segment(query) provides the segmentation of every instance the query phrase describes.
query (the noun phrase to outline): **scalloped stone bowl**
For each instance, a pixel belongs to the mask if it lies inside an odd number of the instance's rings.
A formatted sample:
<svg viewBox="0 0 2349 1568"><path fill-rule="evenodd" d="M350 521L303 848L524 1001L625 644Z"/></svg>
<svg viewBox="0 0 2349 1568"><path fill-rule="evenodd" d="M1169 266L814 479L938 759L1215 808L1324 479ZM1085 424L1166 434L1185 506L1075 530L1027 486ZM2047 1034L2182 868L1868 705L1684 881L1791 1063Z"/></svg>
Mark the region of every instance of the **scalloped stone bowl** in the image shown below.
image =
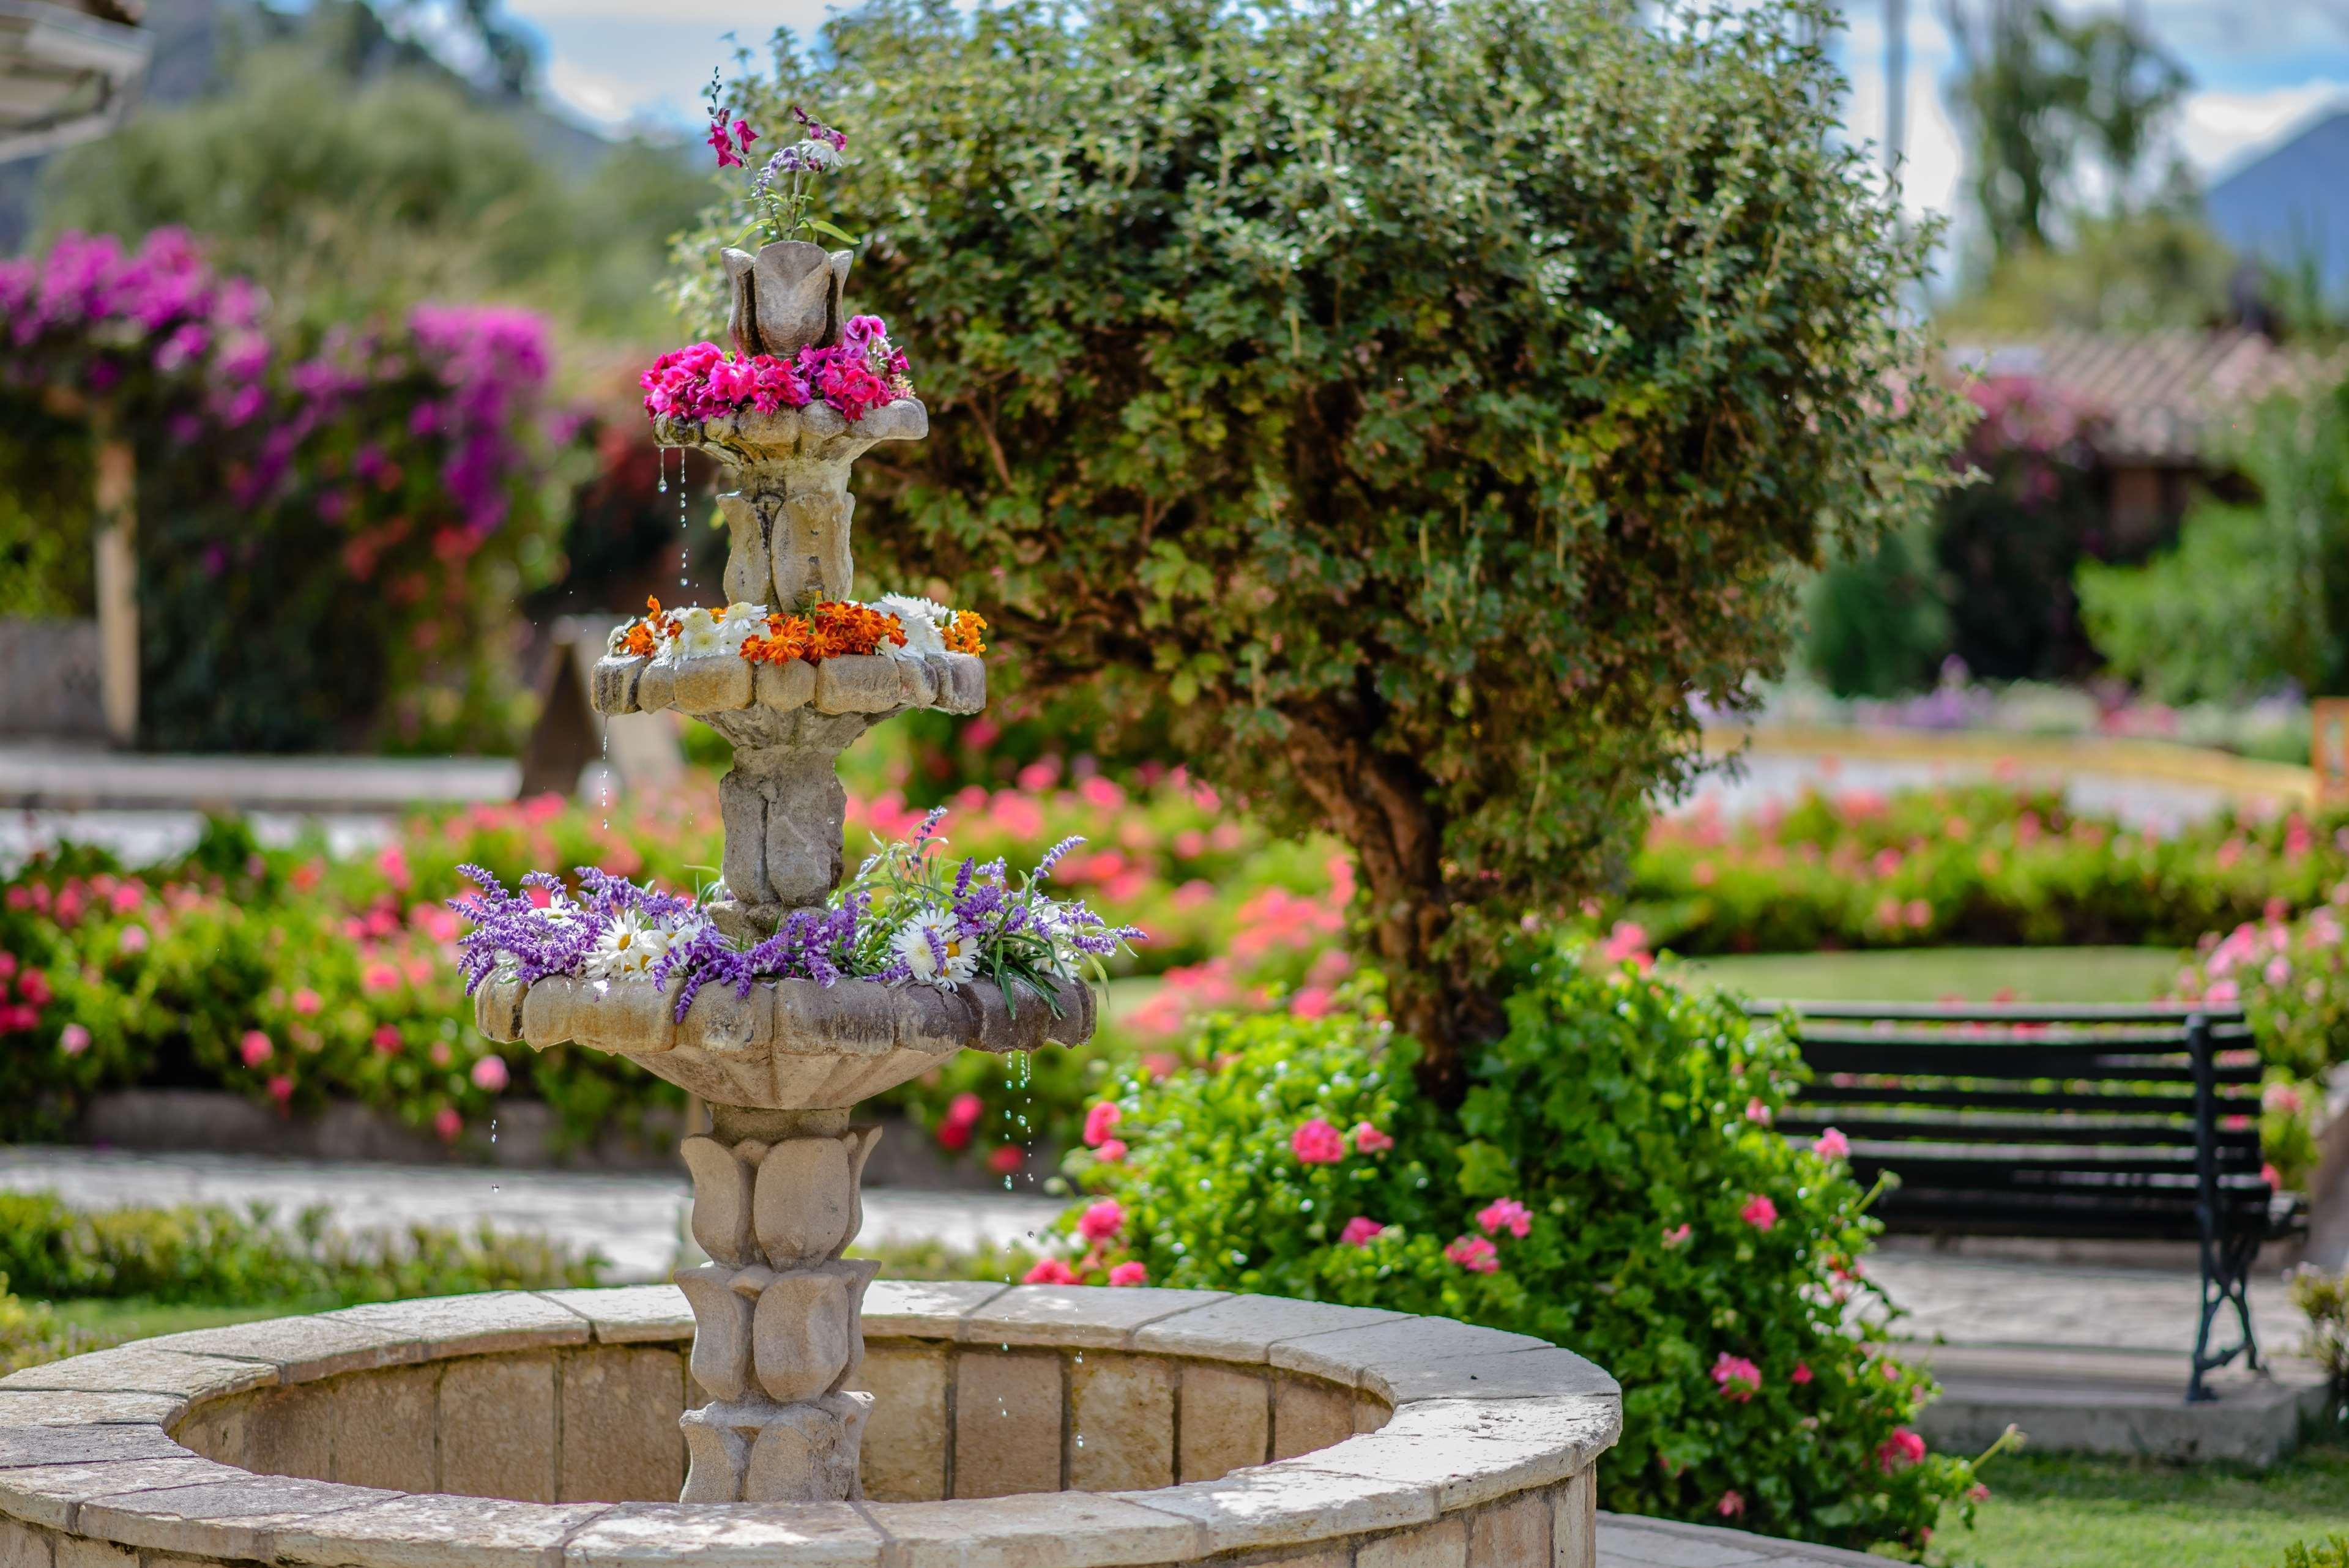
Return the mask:
<svg viewBox="0 0 2349 1568"><path fill-rule="evenodd" d="M877 1396L863 1445L861 1501L678 1504L686 1458L678 1416L702 1398L686 1367L694 1318L673 1286L500 1294L381 1305L152 1339L0 1378L0 1568L196 1568L230 1562L370 1568L612 1568L824 1564L831 1568L1080 1568L1201 1563L1329 1568L1590 1568L1595 1559L1595 1462L1619 1433L1619 1389L1600 1368L1541 1341L1440 1319L1217 1292L877 1283L864 1307L868 1352L851 1386Z"/></svg>

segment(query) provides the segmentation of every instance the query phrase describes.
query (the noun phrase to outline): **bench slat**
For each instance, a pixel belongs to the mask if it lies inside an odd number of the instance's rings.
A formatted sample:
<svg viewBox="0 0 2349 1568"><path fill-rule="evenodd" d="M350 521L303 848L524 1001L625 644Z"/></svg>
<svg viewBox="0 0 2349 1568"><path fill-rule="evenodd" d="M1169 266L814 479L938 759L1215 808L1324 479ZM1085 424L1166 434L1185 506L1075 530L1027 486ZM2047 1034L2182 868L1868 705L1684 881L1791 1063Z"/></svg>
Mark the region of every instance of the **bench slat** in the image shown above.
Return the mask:
<svg viewBox="0 0 2349 1568"><path fill-rule="evenodd" d="M1879 1041L1860 1045L1817 1041L1807 1037L1801 1042L1801 1055L1815 1072L2061 1081L2193 1082L2195 1070L2181 1054L2164 1057L2132 1056L2091 1047L2038 1047L1920 1043L1888 1052ZM2214 1082L2257 1083L2262 1068L2252 1061L2214 1067Z"/></svg>
<svg viewBox="0 0 2349 1568"><path fill-rule="evenodd" d="M2182 1028L2187 1020L2199 1016L2215 1025L2241 1023L2246 1016L2239 1006L2176 1003L2044 1005L1992 1003L1911 1004L1831 1002L1795 999L1760 999L1745 1004L1749 1016L1772 1017L1789 1008L1803 1018L1845 1021L1887 1019L1909 1022L1972 1021L2034 1024L2040 1022L2144 1024L2170 1023Z"/></svg>
<svg viewBox="0 0 2349 1568"><path fill-rule="evenodd" d="M1915 1087L1907 1084L1863 1085L1816 1081L1804 1086L1788 1114L1795 1114L1804 1104L1886 1104L2085 1112L2095 1111L2193 1116L2195 1103L2191 1093L2131 1095L2107 1092ZM2229 1115L2239 1103L2246 1114L2258 1110L2258 1096L2221 1097Z"/></svg>
<svg viewBox="0 0 2349 1568"><path fill-rule="evenodd" d="M2176 1147L2190 1150L2196 1147L2196 1132L2190 1119L2168 1125L2119 1126L2051 1119L2007 1120L1876 1116L1810 1119L1789 1114L1778 1119L1781 1130L1798 1136L1816 1136L1832 1125L1851 1140L1887 1143L1931 1142ZM2256 1152L2259 1145L2257 1130L2220 1130L2217 1135L2217 1147Z"/></svg>

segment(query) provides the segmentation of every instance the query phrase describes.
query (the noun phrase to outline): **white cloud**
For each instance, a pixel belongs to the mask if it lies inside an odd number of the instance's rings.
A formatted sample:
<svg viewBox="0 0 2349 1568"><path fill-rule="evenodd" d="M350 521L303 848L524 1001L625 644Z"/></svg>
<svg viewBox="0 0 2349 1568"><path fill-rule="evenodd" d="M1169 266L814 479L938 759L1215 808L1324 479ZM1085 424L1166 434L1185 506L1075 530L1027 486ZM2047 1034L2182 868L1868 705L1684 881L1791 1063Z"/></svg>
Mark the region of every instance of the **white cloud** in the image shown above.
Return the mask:
<svg viewBox="0 0 2349 1568"><path fill-rule="evenodd" d="M2183 107L2178 135L2182 154L2207 180L2220 176L2284 140L2308 122L2349 103L2349 80L2320 79L2254 92L2199 91L2190 95Z"/></svg>

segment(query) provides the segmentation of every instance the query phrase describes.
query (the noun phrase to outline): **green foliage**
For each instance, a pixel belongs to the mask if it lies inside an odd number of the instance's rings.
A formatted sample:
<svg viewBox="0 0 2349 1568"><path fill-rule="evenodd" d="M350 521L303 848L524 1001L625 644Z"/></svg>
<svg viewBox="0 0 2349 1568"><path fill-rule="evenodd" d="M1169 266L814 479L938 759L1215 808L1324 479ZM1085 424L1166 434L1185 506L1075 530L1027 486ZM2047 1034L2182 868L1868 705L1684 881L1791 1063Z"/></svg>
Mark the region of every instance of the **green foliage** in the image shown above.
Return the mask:
<svg viewBox="0 0 2349 1568"><path fill-rule="evenodd" d="M1977 287L1937 312L1937 323L1951 335L2027 335L2060 329L2135 334L2167 327L2202 329L2228 316L2237 262L2230 248L2190 211L2158 207L2145 211L2083 220L2060 248L2026 248L1998 256Z"/></svg>
<svg viewBox="0 0 2349 1568"><path fill-rule="evenodd" d="M2349 382L2302 400L2271 399L2239 424L2233 459L2258 498L2246 503L2201 497L2188 513L2176 548L2138 568L2082 564L2077 580L2083 612L2095 642L2116 670L2168 700L2235 699L2286 681L2316 695L2349 690Z"/></svg>
<svg viewBox="0 0 2349 1568"><path fill-rule="evenodd" d="M1819 39L1833 8L1806 0L1693 9L1669 31L1638 26L1628 4L1553 0L1015 3L978 12L884 0L826 24L820 59L778 42L772 74L735 92L745 118L771 129L795 101L852 131L849 165L826 191L843 227L874 236L851 287L911 347L934 431L864 490L861 556L882 581L940 578L957 601L980 607L1040 683L1106 679L1128 712L1176 718L1174 740L1277 827L1332 830L1360 852L1371 946L1392 978L1397 1018L1429 1046L1433 1081L1459 1087L1458 1046L1486 1024L1498 939L1531 908L1571 909L1629 852L1652 793L1687 781L1699 761L1690 692L1734 707L1749 675L1784 662L1797 567L1915 514L1944 480L1953 398L1904 374L1928 356L1899 307L1932 241L1901 227L1836 127L1840 83ZM740 230L730 207L680 248L687 301L715 324L718 242Z"/></svg>
<svg viewBox="0 0 2349 1568"><path fill-rule="evenodd" d="M305 1210L289 1227L276 1223L263 1207L243 1214L216 1204L85 1211L70 1207L52 1192L0 1192L0 1272L17 1289L40 1297L141 1297L160 1302L254 1303L316 1299L342 1304L495 1290L595 1285L605 1264L598 1253L577 1257L557 1243L481 1228L469 1235L419 1223L397 1232L347 1234L328 1228L325 1210Z"/></svg>
<svg viewBox="0 0 2349 1568"><path fill-rule="evenodd" d="M1870 551L1835 560L1813 580L1806 593L1806 664L1837 696L1890 697L1929 686L1950 647L1950 618L1940 573L1932 558L1932 528L1913 526L1884 535Z"/></svg>
<svg viewBox="0 0 2349 1568"><path fill-rule="evenodd" d="M14 390L0 394L0 617L53 619L89 614L93 607L92 517L93 458L87 426L44 412L32 396Z"/></svg>
<svg viewBox="0 0 2349 1568"><path fill-rule="evenodd" d="M2349 1274L2336 1274L2303 1264L2290 1275L2289 1297L2309 1320L2309 1333L2301 1352L2317 1362L2331 1378L2336 1396L2349 1395Z"/></svg>
<svg viewBox="0 0 2349 1568"><path fill-rule="evenodd" d="M7 1277L0 1274L0 1375L99 1347L99 1339L60 1320L53 1310L44 1303L25 1301L10 1292Z"/></svg>
<svg viewBox="0 0 2349 1568"><path fill-rule="evenodd" d="M2319 1542L2292 1544L2285 1549L2282 1568L2349 1568L2349 1536L2334 1533Z"/></svg>
<svg viewBox="0 0 2349 1568"><path fill-rule="evenodd" d="M1198 1070L1119 1085L1121 1161L1084 1162L1083 1179L1120 1204L1119 1231L1085 1261L1092 1270L1125 1259L1144 1263L1153 1284L1260 1292L1444 1315L1541 1336L1590 1357L1624 1387L1624 1437L1601 1470L1602 1508L1712 1522L1832 1542L1917 1542L1946 1507L1966 1514L1972 1466L1944 1455L1905 1465L1886 1447L1934 1391L1929 1378L1889 1356L1880 1326L1850 1327L1844 1304L1871 1291L1860 1264L1877 1229L1846 1166L1793 1147L1766 1124L1799 1078L1800 1057L1775 1026L1751 1026L1735 1006L1617 972L1587 972L1575 947L1545 950L1507 1003L1508 1033L1476 1061L1472 1089L1456 1110L1410 1092L1407 1046L1358 1017L1219 1019L1192 1047ZM1305 1164L1292 1138L1315 1118L1350 1134L1342 1159ZM1759 1389L1741 1403L1715 1374L1726 1357L1758 1367ZM1498 1257L1491 1273L1463 1265L1460 1239L1490 1237ZM1531 1211L1526 1236L1485 1209L1505 1196ZM1342 1238L1358 1215L1386 1226L1361 1245ZM1393 1136L1393 1149L1364 1150L1363 1124ZM1776 1210L1766 1227L1752 1218L1757 1195Z"/></svg>

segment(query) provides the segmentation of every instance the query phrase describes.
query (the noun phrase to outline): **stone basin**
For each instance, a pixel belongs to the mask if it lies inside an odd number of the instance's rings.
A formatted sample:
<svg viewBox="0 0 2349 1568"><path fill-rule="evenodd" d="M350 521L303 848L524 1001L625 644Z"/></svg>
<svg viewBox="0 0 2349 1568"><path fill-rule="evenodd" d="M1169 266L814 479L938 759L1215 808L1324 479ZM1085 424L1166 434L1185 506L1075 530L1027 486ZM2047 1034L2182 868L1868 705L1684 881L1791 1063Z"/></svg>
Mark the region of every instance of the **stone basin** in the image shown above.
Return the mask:
<svg viewBox="0 0 2349 1568"><path fill-rule="evenodd" d="M381 1305L151 1339L0 1377L0 1563L11 1568L187 1568L233 1563L375 1568L603 1568L817 1563L841 1568L1083 1568L1191 1563L1350 1568L1588 1568L1595 1561L1595 1463L1619 1433L1619 1389L1598 1367L1530 1337L1388 1312L1206 1292L876 1282L864 1311L868 1349L849 1387L876 1396L861 1453L862 1497L841 1502L698 1504L674 1501L687 1466L679 1415L705 1399L686 1361L696 1325L671 1286L498 1294Z"/></svg>

